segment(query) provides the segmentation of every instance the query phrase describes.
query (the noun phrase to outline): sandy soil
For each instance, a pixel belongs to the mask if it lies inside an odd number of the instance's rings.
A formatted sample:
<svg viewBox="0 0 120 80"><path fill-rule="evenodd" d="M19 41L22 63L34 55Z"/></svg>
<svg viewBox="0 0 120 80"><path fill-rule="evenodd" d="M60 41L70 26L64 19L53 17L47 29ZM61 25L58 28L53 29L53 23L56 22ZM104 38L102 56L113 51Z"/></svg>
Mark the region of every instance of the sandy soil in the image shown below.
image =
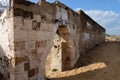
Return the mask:
<svg viewBox="0 0 120 80"><path fill-rule="evenodd" d="M75 69L68 71L56 73L47 74L47 76L50 78L47 80L120 80L120 42L106 42L103 44L101 44L95 47L84 54L82 54L79 60L76 65L76 69Z"/></svg>

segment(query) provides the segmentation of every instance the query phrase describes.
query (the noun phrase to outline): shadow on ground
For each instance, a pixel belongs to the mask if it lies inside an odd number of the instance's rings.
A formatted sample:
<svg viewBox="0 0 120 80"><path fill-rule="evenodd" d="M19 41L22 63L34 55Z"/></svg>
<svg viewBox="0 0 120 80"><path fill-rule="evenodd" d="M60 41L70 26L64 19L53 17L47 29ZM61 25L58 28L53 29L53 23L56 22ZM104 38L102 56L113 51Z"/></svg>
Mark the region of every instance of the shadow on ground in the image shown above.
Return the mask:
<svg viewBox="0 0 120 80"><path fill-rule="evenodd" d="M75 64L75 69L69 71L58 73L54 73L49 76L50 77L49 80L120 80L120 42L106 42L104 43L99 45L90 50L83 54L81 54L81 56L76 65Z"/></svg>

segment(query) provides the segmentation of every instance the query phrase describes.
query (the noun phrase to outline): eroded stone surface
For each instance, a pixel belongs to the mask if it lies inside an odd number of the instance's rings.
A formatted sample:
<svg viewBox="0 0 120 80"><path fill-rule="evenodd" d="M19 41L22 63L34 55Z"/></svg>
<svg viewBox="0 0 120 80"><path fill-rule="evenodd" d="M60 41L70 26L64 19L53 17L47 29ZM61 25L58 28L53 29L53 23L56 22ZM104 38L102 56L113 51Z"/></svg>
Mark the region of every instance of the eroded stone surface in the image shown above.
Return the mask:
<svg viewBox="0 0 120 80"><path fill-rule="evenodd" d="M55 70L60 71L72 69L80 56L81 53L83 53L97 44L104 42L105 34L105 29L103 28L94 21L82 11L80 11L77 13L73 11L69 8L63 4L59 2L51 3L45 2L45 0L42 0L37 4L32 3L28 1L22 0L16 0L12 5L12 0L11 0L10 4L11 4L10 9L3 12L0 16L0 72L9 80L44 80L45 78L45 65L46 59L48 54L51 54L51 70Z"/></svg>

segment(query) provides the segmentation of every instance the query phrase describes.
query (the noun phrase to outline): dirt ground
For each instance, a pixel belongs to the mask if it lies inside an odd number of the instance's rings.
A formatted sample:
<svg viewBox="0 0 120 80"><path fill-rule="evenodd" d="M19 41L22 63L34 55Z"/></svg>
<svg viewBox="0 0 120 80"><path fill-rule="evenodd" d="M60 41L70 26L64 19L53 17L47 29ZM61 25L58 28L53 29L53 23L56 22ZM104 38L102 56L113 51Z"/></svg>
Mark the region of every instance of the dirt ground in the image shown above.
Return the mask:
<svg viewBox="0 0 120 80"><path fill-rule="evenodd" d="M50 78L47 80L120 80L120 42L106 42L104 43L99 45L88 51L84 54L82 54L79 60L76 65L76 69L75 69L68 71L56 73L47 74L47 76Z"/></svg>
<svg viewBox="0 0 120 80"><path fill-rule="evenodd" d="M76 69L74 69L69 71L54 73L56 72L52 73L48 73L46 74L49 79L46 80L120 80L120 42L106 42L102 44L101 44L86 52L87 53L82 54L79 60L76 65ZM0 78L0 80L4 80L6 79ZM50 71L49 68L45 71ZM47 64L49 64L48 62ZM47 67L49 67L48 65Z"/></svg>

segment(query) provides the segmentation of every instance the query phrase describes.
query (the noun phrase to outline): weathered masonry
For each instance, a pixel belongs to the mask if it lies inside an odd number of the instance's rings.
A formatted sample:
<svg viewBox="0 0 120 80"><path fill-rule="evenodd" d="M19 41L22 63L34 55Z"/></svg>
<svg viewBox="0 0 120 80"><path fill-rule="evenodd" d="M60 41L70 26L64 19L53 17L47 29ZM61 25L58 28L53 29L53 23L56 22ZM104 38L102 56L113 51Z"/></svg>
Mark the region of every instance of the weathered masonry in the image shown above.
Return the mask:
<svg viewBox="0 0 120 80"><path fill-rule="evenodd" d="M80 54L95 46L97 44L104 42L105 36L105 29L98 24L88 16L82 11L75 12L68 7L61 3L57 1L53 3L49 3L44 0L40 0L38 4L33 3L25 0L10 0L0 13L0 73L1 73L9 80L44 80L45 78L45 64L47 55L51 53L51 68L60 71L68 70L74 68L74 65L77 61L80 56Z"/></svg>

